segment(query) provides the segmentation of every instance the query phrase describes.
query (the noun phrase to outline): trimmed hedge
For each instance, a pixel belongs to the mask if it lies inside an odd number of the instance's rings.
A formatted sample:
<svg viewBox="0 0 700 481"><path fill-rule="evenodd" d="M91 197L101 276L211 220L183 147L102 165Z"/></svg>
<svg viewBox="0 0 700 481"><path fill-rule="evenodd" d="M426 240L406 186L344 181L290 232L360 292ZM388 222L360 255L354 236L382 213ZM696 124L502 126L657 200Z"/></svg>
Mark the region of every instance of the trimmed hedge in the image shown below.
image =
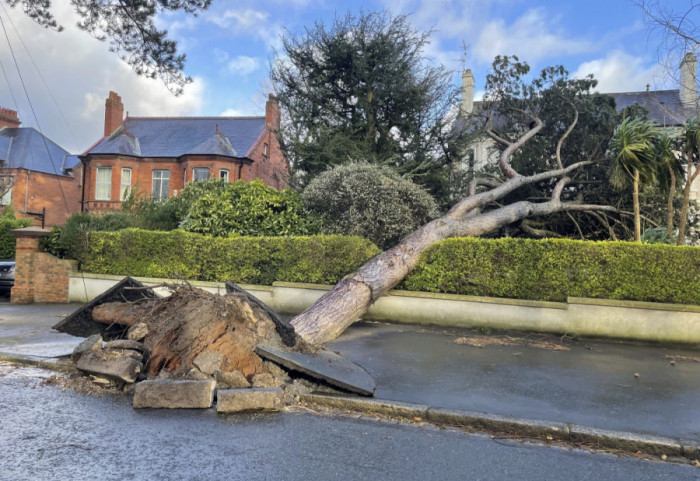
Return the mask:
<svg viewBox="0 0 700 481"><path fill-rule="evenodd" d="M432 246L424 252L418 265L399 287L409 290L549 301L564 301L569 297L598 298L688 304L700 304L700 248L642 244L623 242L600 242L565 240L553 240L456 238L443 241Z"/></svg>
<svg viewBox="0 0 700 481"><path fill-rule="evenodd" d="M194 280L246 283L270 285L275 281L302 282L325 284L334 284L347 274L352 272L380 251L374 244L362 238L335 235L300 237L240 237L218 238L180 231L162 232L133 229L127 229L115 232L90 232L88 253L80 260L85 272L146 277L179 278Z"/></svg>
<svg viewBox="0 0 700 481"><path fill-rule="evenodd" d="M13 210L9 207L7 207L0 217L0 259L14 259L15 255L16 238L14 234L11 233L12 230L31 226L34 223L29 219L16 219Z"/></svg>

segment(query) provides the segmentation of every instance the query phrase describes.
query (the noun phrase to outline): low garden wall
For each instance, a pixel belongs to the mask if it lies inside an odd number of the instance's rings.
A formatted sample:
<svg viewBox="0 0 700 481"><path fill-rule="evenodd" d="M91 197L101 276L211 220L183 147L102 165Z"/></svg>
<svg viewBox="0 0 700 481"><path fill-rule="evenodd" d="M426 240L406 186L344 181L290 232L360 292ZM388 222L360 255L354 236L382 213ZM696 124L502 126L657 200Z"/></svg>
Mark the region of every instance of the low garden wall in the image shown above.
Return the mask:
<svg viewBox="0 0 700 481"><path fill-rule="evenodd" d="M426 324L513 329L670 342L700 343L700 248L618 242L596 242L563 240L493 239L458 238L438 242L424 252L414 270L395 291L377 301L364 318L371 319ZM71 300L83 301L101 293L126 274L156 285L166 279L188 279L191 284L222 293L224 280L242 285L282 314L298 314L322 295L330 286L380 252L378 248L362 238L340 236L214 238L180 231L158 232L129 229L118 232L91 232L81 268L95 274L75 274L71 279Z"/></svg>
<svg viewBox="0 0 700 481"><path fill-rule="evenodd" d="M700 344L700 306L596 299L570 298L565 302L534 301L448 294L412 292L396 290L378 300L365 315L364 319L399 323L435 325L451 327L481 327L558 333L571 335L608 337L660 342ZM271 286L244 284L240 285L280 313L290 315L298 314L329 290L332 286L282 282L276 282ZM77 273L72 273L69 294L72 302L86 302L116 284L123 276ZM190 281L191 285L219 294L225 293L225 284L216 282ZM177 280L154 278L136 278L148 285L179 282ZM167 295L168 291L156 288L157 292Z"/></svg>

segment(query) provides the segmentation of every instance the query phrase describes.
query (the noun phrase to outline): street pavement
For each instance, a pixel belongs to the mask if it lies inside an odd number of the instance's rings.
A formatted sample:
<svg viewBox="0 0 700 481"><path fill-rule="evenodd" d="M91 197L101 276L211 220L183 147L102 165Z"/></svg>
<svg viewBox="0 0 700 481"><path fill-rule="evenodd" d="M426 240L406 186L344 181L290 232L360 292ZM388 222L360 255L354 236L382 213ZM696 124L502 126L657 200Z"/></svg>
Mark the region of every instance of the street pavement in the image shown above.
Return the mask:
<svg viewBox="0 0 700 481"><path fill-rule="evenodd" d="M363 366L376 379L375 398L423 404L431 406L547 421L574 423L584 426L700 441L700 350L695 349L598 340L573 340L535 334L520 334L480 336L469 330L370 323L358 323L327 346ZM0 352L47 358L69 354L81 339L52 331L51 326L80 305L41 305L19 306L0 303ZM470 337L482 340L521 342L524 337L530 344L472 346L455 343L457 339ZM553 346L560 345L567 350L554 350Z"/></svg>
<svg viewBox="0 0 700 481"><path fill-rule="evenodd" d="M90 397L40 382L51 373L34 368L16 368L0 362L0 479L4 481L121 480L317 480L371 480L402 481L448 480L587 481L591 480L688 481L700 479L700 470L691 466L595 453L569 447L551 447L447 429L343 416L312 415L300 410L269 414L218 415L214 410L134 410L125 396Z"/></svg>

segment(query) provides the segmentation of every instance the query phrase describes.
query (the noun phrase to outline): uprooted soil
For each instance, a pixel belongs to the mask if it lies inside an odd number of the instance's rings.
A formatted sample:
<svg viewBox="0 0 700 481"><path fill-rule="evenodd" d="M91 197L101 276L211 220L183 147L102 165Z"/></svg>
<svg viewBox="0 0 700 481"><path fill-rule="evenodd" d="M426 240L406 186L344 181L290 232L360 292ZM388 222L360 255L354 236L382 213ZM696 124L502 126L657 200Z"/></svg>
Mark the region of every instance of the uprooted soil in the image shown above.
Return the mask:
<svg viewBox="0 0 700 481"><path fill-rule="evenodd" d="M149 377L191 378L193 371L210 376L216 371L222 373L239 372L249 381L259 374L268 374L278 378L281 374L276 366L264 361L254 351L255 347L261 344L279 349L287 349L276 329L276 324L268 312L248 299L244 294L232 293L220 296L187 285L177 288L170 297L155 299L145 299L136 303L120 303L116 305L104 305L100 322L107 323L111 322L129 326L129 338L144 342L148 354L144 370ZM309 352L304 343L299 339L291 349Z"/></svg>

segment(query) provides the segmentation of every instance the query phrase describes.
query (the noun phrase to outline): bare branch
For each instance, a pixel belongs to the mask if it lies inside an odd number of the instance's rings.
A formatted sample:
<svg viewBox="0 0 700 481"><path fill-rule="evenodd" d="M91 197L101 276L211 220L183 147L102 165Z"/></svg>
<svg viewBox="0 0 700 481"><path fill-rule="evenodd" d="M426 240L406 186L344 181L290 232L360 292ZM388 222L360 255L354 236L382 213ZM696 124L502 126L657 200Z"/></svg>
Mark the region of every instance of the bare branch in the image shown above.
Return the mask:
<svg viewBox="0 0 700 481"><path fill-rule="evenodd" d="M564 188L571 180L569 177L564 177L558 181L554 188L551 196L552 200L560 200L562 192Z"/></svg>
<svg viewBox="0 0 700 481"><path fill-rule="evenodd" d="M552 170L524 177L520 176L509 179L494 189L465 198L453 206L448 212L445 217L455 220L460 220L465 214L473 209L487 204L496 200L525 185L553 178L564 176L577 169L595 163L592 161L583 161L571 165L561 169Z"/></svg>
<svg viewBox="0 0 700 481"><path fill-rule="evenodd" d="M561 238L564 237L553 231L548 230L544 229L540 229L536 228L531 225L531 221L525 219L520 223L519 227L525 232L529 235L536 237L544 238L548 237Z"/></svg>
<svg viewBox="0 0 700 481"><path fill-rule="evenodd" d="M497 135L493 130L490 129L486 131L487 135L497 142L507 147L511 145L512 144L511 142L504 139Z"/></svg>
<svg viewBox="0 0 700 481"><path fill-rule="evenodd" d="M578 231L581 238L581 240L585 240L585 237L581 228L579 224L576 220L571 214L570 212L566 212L567 215L574 224L576 226L577 230Z"/></svg>
<svg viewBox="0 0 700 481"><path fill-rule="evenodd" d="M509 160L513 153L539 132L543 126L542 120L527 114L532 118L536 125L528 131L515 142L510 144L502 153L499 162L499 166L505 175L511 179L520 175L519 173L513 169L509 162ZM518 111L522 111L519 109L512 109Z"/></svg>
<svg viewBox="0 0 700 481"><path fill-rule="evenodd" d="M559 97L571 106L574 111L574 119L565 132L559 140L557 144L556 151L556 159L558 168L561 169L563 168L563 164L561 158L561 148L565 139L567 138L574 128L578 121L579 113L573 102L569 99L562 95L559 95Z"/></svg>

